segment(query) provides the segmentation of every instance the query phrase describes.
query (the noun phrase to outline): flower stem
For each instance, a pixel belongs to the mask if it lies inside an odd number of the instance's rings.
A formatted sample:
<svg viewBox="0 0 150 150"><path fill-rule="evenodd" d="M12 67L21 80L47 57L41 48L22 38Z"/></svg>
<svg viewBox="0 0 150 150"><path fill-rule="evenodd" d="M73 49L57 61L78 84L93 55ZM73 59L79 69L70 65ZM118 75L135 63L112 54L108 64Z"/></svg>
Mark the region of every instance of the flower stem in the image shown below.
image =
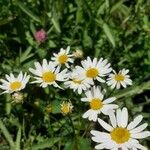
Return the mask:
<svg viewBox="0 0 150 150"><path fill-rule="evenodd" d="M6 114L9 115L11 111L11 104L10 100L11 98L9 94L7 94L6 97L6 105L5 110L6 108Z"/></svg>
<svg viewBox="0 0 150 150"><path fill-rule="evenodd" d="M67 115L68 117L73 130L73 134L75 142L75 149L78 150L79 150L78 147L78 143L77 136L75 132L75 127L73 123L73 119L72 121L70 114Z"/></svg>
<svg viewBox="0 0 150 150"><path fill-rule="evenodd" d="M108 95L107 97L109 97L114 93L115 89L113 89Z"/></svg>

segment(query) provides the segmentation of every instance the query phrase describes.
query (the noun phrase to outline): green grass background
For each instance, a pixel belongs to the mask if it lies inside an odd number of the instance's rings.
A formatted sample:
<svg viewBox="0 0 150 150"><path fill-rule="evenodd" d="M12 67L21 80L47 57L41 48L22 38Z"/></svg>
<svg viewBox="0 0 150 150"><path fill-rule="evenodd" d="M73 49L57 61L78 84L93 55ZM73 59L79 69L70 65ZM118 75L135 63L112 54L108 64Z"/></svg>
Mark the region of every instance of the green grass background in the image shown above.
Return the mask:
<svg viewBox="0 0 150 150"><path fill-rule="evenodd" d="M0 0L0 78L3 78L6 73L12 72L17 73L21 70L25 72L31 67L35 61L41 61L43 58L50 59L54 51L58 52L61 47L71 46L71 51L73 52L78 49L82 50L84 54L84 59L88 56L101 58L100 57L107 58L115 70L119 70L127 67L130 71L130 75L133 82L133 86L112 94L118 98L118 103L121 107L126 106L129 110L131 118L140 113L145 117L144 122L150 122L149 112L150 113L149 105L150 73L150 1L146 0L73 0L28 0L24 1L14 0ZM85 120L81 119L81 113L88 108L79 102L81 97L67 89L65 92L52 88L46 89L42 89L34 85L28 85L25 94L26 102L22 105L14 105L11 109L11 114L7 108L7 101L11 100L9 95L0 95L0 113L1 119L9 131L12 137L18 144L19 149L53 149L76 150L77 148L83 150L93 149L94 145L91 141L89 131L97 126ZM66 100L69 98L75 106L72 117L77 137L74 137L72 129L67 118L61 115L58 106L62 100ZM35 41L34 36L35 32L43 28L47 33L47 39L44 43L39 44ZM0 130L0 149L9 149L8 144ZM53 114L45 113L47 105L52 102ZM141 141L143 145L148 146L149 139ZM35 105L36 101L40 104ZM78 113L79 109L82 111Z"/></svg>

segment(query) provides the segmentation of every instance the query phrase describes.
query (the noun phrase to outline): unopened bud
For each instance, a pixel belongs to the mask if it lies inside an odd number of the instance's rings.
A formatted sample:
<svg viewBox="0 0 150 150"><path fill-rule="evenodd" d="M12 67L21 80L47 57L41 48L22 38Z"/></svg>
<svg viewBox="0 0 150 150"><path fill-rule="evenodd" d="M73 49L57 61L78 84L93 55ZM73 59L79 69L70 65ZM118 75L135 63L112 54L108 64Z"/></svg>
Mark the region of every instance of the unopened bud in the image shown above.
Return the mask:
<svg viewBox="0 0 150 150"><path fill-rule="evenodd" d="M13 92L12 99L12 103L23 103L24 97L23 93L19 92L15 92L14 94Z"/></svg>
<svg viewBox="0 0 150 150"><path fill-rule="evenodd" d="M52 111L52 105L50 104L49 103L46 107L45 111L47 112L45 113L51 113Z"/></svg>
<svg viewBox="0 0 150 150"><path fill-rule="evenodd" d="M73 54L74 57L77 58L82 58L83 56L83 51L78 49L79 50L76 50Z"/></svg>
<svg viewBox="0 0 150 150"><path fill-rule="evenodd" d="M73 108L73 106L71 102L67 102L63 101L63 103L61 105L61 111L64 115L68 115L67 114L72 112Z"/></svg>

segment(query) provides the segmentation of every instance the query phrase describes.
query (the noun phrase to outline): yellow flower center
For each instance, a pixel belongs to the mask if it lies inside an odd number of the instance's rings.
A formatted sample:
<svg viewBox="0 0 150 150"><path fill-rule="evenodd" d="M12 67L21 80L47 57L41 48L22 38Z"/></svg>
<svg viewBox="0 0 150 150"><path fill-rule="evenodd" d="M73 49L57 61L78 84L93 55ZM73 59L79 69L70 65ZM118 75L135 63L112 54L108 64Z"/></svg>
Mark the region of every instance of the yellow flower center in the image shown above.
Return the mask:
<svg viewBox="0 0 150 150"><path fill-rule="evenodd" d="M14 83L13 81L10 85L11 90L15 91L16 90L20 88L22 84L20 83L22 82L16 81Z"/></svg>
<svg viewBox="0 0 150 150"><path fill-rule="evenodd" d="M71 80L76 84L81 84L82 80L75 79Z"/></svg>
<svg viewBox="0 0 150 150"><path fill-rule="evenodd" d="M115 128L110 134L113 141L114 140L117 144L121 144L127 142L128 141L130 137L130 133L129 132L126 128L119 127Z"/></svg>
<svg viewBox="0 0 150 150"><path fill-rule="evenodd" d="M65 64L67 62L68 58L69 57L65 54L61 55L58 57L59 64L60 63L61 64Z"/></svg>
<svg viewBox="0 0 150 150"><path fill-rule="evenodd" d="M99 73L99 71L95 68L91 68L86 71L86 76L90 78L95 78Z"/></svg>
<svg viewBox="0 0 150 150"><path fill-rule="evenodd" d="M61 110L63 114L67 114L71 112L72 110L72 104L68 103L69 102L64 102L61 106Z"/></svg>
<svg viewBox="0 0 150 150"><path fill-rule="evenodd" d="M121 74L119 73L115 75L115 80L118 81L124 81L125 77Z"/></svg>
<svg viewBox="0 0 150 150"><path fill-rule="evenodd" d="M52 72L51 71L43 73L42 78L44 82L52 82L56 80L56 75Z"/></svg>
<svg viewBox="0 0 150 150"><path fill-rule="evenodd" d="M95 98L91 100L90 105L91 109L96 110L100 109L104 106L103 105L102 101L98 98Z"/></svg>

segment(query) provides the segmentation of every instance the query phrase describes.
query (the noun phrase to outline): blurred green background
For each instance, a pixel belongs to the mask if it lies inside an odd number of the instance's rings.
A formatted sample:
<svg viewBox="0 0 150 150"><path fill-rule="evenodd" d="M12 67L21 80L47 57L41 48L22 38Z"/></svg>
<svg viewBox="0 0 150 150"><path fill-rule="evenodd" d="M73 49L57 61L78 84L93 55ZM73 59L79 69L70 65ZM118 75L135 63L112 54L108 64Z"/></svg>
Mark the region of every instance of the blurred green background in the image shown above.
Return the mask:
<svg viewBox="0 0 150 150"><path fill-rule="evenodd" d="M150 1L148 0L75 0L28 0L24 1L14 0L0 0L0 58L1 62L0 67L0 78L3 78L6 73L24 71L28 71L28 68L33 66L34 61L41 61L43 58L50 59L54 51L56 54L62 46L65 48L69 45L71 46L71 51L73 52L78 49L83 51L84 55L82 59L88 56L101 58L100 57L107 58L115 70L119 70L123 68L129 69L131 78L134 86L113 94L119 99L119 105L129 107L131 116L141 112L144 115L145 121L150 122L149 112L150 113L149 105L150 73ZM36 116L38 111L39 117L43 118L45 108L49 103L45 100L48 98L54 100L54 107L58 104L57 100L62 97L62 92L58 90L50 97L48 97L48 91L29 85L27 92L33 96L26 96L27 102L31 103L17 106L13 109L11 114L6 114L4 108L6 104L5 99L9 96L1 96L0 109L1 117L12 134L14 136L16 136L17 129L12 127L16 126L15 122L17 117L17 122L21 122L22 115L26 114L25 118L26 122L26 128L30 130L22 137L25 142L22 141L22 146L27 149L26 145L38 144L41 142L49 143L47 138L52 138L50 133L51 131L48 126L48 122L44 123L41 119L37 120ZM51 148L46 148L51 146L46 146L41 149L61 149L70 150L72 145L72 141L68 141L68 134L64 128L63 133L53 119L52 119L54 129L56 126L56 134L58 137L54 137ZM77 126L79 143L80 149L84 150L92 149L93 145L91 147L90 135L87 134L83 137L81 136L85 129L85 124L90 123L87 121L78 121L82 118L75 113L73 117L75 123L80 122L82 126ZM34 39L34 33L42 28L47 32L47 37L46 41L40 44ZM64 100L69 98L77 101L80 97L76 95L76 98L69 90L63 96ZM4 139L2 134L0 134L0 149L7 149L7 143ZM63 118L57 110L53 116L61 122L61 124L65 124ZM42 107L40 108L35 107L35 101L38 101ZM142 141L144 145L147 145L150 139ZM59 138L63 135L64 139L60 142ZM73 102L73 104L78 105L78 102ZM34 123L34 118L39 124ZM36 94L41 91L41 95ZM28 115L32 112L33 116ZM39 149L37 145L35 149ZM47 94L46 97L42 95ZM56 89L50 89L54 91Z"/></svg>

